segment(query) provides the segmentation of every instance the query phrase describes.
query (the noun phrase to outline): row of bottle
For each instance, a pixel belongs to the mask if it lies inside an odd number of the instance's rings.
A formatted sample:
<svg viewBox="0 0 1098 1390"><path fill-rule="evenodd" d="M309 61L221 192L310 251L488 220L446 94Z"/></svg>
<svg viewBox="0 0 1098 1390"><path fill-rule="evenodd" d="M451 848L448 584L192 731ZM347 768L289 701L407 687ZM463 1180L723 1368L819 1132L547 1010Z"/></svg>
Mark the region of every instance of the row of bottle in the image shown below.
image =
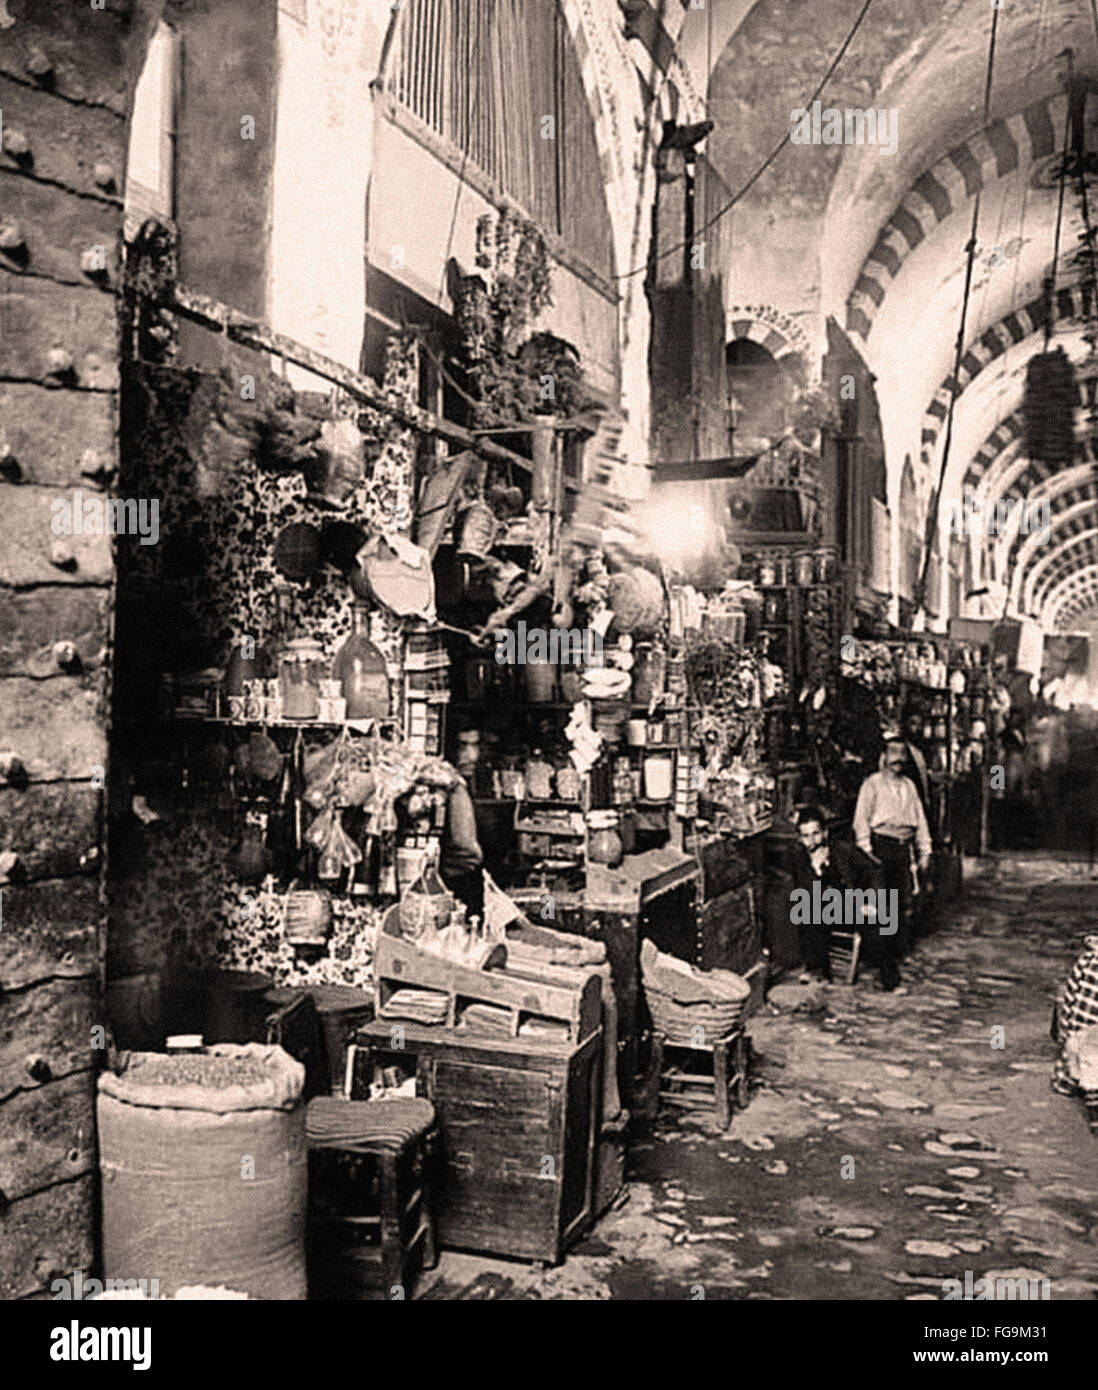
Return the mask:
<svg viewBox="0 0 1098 1390"><path fill-rule="evenodd" d="M246 698L266 676L268 693L263 716L270 720L276 711L283 720L319 719L323 713L338 714L349 720L386 719L390 713L389 680L385 660L374 639L378 634L371 631L370 610L363 604L354 605L352 630L330 662L325 656L320 642L303 636L286 641L273 657L245 636L235 640L222 684L222 713L250 717ZM277 678L277 692L270 685Z"/></svg>

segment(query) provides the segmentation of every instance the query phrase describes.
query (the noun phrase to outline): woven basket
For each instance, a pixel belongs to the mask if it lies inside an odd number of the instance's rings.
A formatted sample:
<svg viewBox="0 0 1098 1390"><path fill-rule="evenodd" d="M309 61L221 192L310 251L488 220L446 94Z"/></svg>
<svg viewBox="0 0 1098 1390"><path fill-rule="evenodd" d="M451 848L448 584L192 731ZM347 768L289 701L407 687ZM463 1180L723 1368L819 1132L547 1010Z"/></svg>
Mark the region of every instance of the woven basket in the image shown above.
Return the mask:
<svg viewBox="0 0 1098 1390"><path fill-rule="evenodd" d="M683 1003L646 985L645 993L656 1031L664 1035L667 1041L691 1045L707 1046L734 1033L741 1025L750 996L738 1001ZM703 1043L698 1042L697 1028L702 1029Z"/></svg>

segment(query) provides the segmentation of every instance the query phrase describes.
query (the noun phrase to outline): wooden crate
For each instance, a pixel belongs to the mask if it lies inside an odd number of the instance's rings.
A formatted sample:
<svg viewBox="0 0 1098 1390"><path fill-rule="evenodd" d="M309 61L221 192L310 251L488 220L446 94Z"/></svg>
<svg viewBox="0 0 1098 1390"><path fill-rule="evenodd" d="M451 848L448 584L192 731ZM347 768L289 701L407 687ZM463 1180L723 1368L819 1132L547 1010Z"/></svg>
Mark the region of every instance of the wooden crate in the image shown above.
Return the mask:
<svg viewBox="0 0 1098 1390"><path fill-rule="evenodd" d="M440 1245L550 1263L558 1262L567 1246L584 1232L594 1215L597 1149L601 1119L601 1028L579 1045L536 1038L488 1038L447 1028L402 1024L402 1047L393 1047L392 1022L379 1019L358 1032L359 1062L353 1095L361 1097L374 1065L397 1066L416 1077L417 1093L434 1103L441 1133L442 1177L437 1212Z"/></svg>
<svg viewBox="0 0 1098 1390"><path fill-rule="evenodd" d="M523 952L502 945L486 948L484 969L463 965L417 947L413 942L384 930L378 934L375 967L378 1013L397 990L409 987L435 990L448 996L447 1025L456 1026L463 1004L486 1003L509 1009L512 1037L527 1018L538 1017L568 1024L570 1042L581 1042L601 1028L601 979L590 974L577 986L573 973L517 958Z"/></svg>

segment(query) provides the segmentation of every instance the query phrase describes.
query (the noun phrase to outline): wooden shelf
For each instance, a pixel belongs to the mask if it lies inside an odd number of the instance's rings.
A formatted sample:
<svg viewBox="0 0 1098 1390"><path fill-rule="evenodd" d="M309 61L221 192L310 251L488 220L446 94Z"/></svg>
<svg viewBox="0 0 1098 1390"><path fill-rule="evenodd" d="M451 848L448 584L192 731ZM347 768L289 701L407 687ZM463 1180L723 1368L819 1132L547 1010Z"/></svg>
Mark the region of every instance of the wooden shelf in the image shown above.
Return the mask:
<svg viewBox="0 0 1098 1390"><path fill-rule="evenodd" d="M328 722L315 719L237 719L225 716L174 714L162 722L186 724L204 724L245 728L274 728L350 730L366 734L376 731L379 725L397 726L399 721L392 719L379 720L373 719Z"/></svg>

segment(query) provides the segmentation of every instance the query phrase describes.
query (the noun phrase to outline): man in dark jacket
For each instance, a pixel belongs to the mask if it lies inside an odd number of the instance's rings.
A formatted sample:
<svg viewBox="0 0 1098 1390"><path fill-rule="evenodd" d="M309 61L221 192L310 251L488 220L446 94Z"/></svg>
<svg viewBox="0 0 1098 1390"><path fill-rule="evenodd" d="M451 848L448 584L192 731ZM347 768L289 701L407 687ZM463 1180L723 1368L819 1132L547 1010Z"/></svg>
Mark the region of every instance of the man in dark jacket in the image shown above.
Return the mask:
<svg viewBox="0 0 1098 1390"><path fill-rule="evenodd" d="M872 863L854 844L838 840L832 843L828 837L825 815L815 806L806 806L796 815L800 842L800 861L795 872L798 887L811 890L813 880L820 879L822 889L835 888L841 891L849 888L862 889L879 887L880 874ZM801 951L804 967L830 980L829 948L832 926L821 923L808 923L800 927Z"/></svg>

